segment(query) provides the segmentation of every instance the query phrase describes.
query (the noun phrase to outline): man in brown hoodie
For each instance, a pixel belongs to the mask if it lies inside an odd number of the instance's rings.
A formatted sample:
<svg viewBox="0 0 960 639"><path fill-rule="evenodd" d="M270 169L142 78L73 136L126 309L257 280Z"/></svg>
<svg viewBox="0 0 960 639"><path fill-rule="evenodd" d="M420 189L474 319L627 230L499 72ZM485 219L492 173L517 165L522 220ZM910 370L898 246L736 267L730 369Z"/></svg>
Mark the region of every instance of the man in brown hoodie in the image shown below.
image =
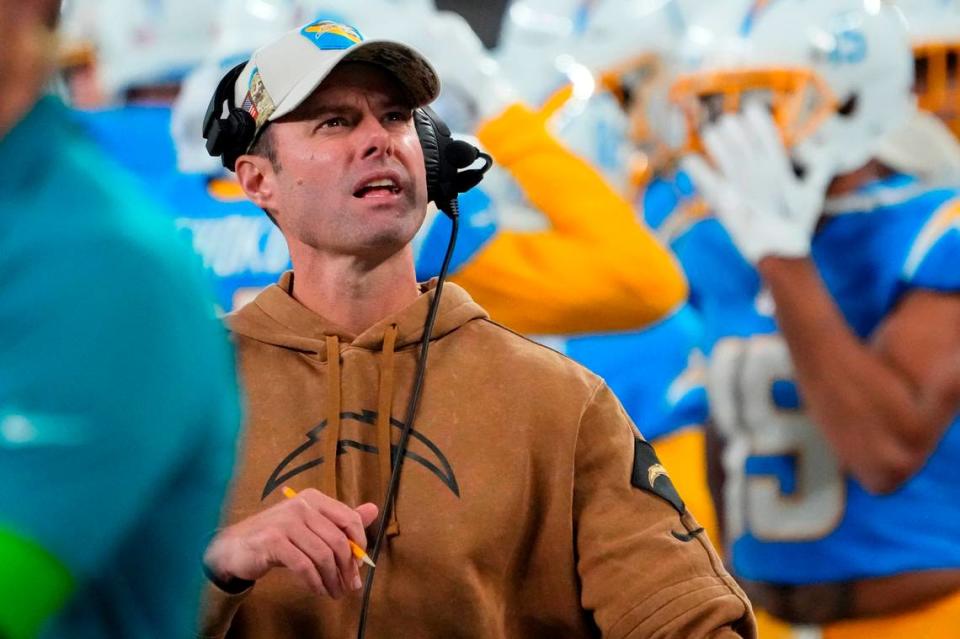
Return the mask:
<svg viewBox="0 0 960 639"><path fill-rule="evenodd" d="M210 582L200 636L262 639L351 637L358 632L361 578L347 539L365 547L383 504L415 372L419 344L437 282L417 285L410 242L424 218L427 198L424 158L411 113L437 96L440 81L422 56L401 44L368 41L350 26L317 21L264 47L224 79L207 123L208 149L223 156L250 198L274 218L288 241L294 270L230 317L249 400L245 441L224 523L203 557ZM756 636L750 604L728 574L670 483L669 477L602 380L564 357L494 324L463 290L449 283L440 301L423 392L376 570L366 636L416 638L683 638ZM229 117L246 122L247 129L230 124Z"/></svg>

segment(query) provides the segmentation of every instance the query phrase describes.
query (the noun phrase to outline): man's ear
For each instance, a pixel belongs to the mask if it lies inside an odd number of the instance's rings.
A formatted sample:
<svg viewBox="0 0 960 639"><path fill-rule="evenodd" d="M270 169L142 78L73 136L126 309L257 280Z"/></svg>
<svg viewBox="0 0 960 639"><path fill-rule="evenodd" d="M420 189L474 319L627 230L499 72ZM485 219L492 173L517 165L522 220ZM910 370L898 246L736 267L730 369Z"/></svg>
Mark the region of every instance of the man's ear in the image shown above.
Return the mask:
<svg viewBox="0 0 960 639"><path fill-rule="evenodd" d="M276 206L275 197L275 171L269 159L261 156L245 154L240 156L235 162L235 171L239 184L249 199L260 208L265 209L275 210Z"/></svg>

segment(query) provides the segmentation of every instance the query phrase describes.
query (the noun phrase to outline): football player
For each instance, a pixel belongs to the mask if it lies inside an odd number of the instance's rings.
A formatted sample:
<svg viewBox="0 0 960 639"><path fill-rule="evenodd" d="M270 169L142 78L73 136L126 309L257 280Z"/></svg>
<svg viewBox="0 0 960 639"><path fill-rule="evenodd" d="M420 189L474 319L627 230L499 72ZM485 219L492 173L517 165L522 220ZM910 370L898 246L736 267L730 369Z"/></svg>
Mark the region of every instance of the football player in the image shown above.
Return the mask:
<svg viewBox="0 0 960 639"><path fill-rule="evenodd" d="M960 625L960 504L952 469L960 455L960 295L960 201L953 189L937 188L876 159L883 140L909 123L914 110L912 57L902 16L889 3L867 0L778 0L741 2L714 8L688 30L691 49L699 59L699 70L678 80L672 93L683 105L694 133L685 167L717 216L694 223L674 245L683 260L705 324L710 410L722 445L715 459L722 479L723 526L733 570L745 584L755 605L770 614L761 625L761 636L845 638L951 637Z"/></svg>

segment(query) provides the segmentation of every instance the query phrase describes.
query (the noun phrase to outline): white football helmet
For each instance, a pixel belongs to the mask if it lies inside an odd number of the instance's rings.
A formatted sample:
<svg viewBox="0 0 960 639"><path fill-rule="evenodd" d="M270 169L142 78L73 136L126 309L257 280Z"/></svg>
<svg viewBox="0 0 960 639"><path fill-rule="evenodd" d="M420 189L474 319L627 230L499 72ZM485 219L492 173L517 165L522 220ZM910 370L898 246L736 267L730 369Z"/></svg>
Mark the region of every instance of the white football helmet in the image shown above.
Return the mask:
<svg viewBox="0 0 960 639"><path fill-rule="evenodd" d="M498 44L494 52L495 59L499 62L509 82L519 90L521 99L533 105L539 105L565 83L566 67L572 45L583 32L597 0L511 0L504 17Z"/></svg>
<svg viewBox="0 0 960 639"><path fill-rule="evenodd" d="M685 60L697 70L679 77L670 92L688 118L691 150L702 150L698 136L701 125L725 112L739 111L744 101L761 100L769 105L788 147L792 147L799 163L824 162L837 174L853 171L874 157L882 138L906 124L916 108L912 93L913 65L905 23L900 13L887 0L726 0L703 12L688 30L684 50Z"/></svg>
<svg viewBox="0 0 960 639"><path fill-rule="evenodd" d="M666 98L672 70L673 52L685 29L685 13L704 0L600 0L560 3L546 11L533 0L513 3L504 36L512 35L513 40L503 42L501 55L505 66L514 74L518 69L531 78L523 80L528 97L531 85L550 93L535 97L551 128L566 145L593 164L608 180L630 197L672 159L671 142L682 140L682 122ZM560 8L566 8L567 15L560 15Z"/></svg>
<svg viewBox="0 0 960 639"><path fill-rule="evenodd" d="M920 109L907 124L885 138L876 156L886 164L900 171L915 175L928 182L955 184L960 183L960 103L960 0L899 0L897 5L906 18L914 59L915 78L914 89Z"/></svg>
<svg viewBox="0 0 960 639"><path fill-rule="evenodd" d="M897 5L906 18L915 61L915 89L920 107L938 115L955 135L960 136L960 39L960 0L898 0Z"/></svg>
<svg viewBox="0 0 960 639"><path fill-rule="evenodd" d="M498 113L517 98L516 92L504 78L499 65L489 54L479 38L464 18L456 13L429 8L425 11L421 10L420 18L377 22L362 31L367 38L388 38L409 44L423 54L435 68L441 80L441 94L431 106L453 131L463 134L473 134L481 121Z"/></svg>
<svg viewBox="0 0 960 639"><path fill-rule="evenodd" d="M214 39L216 15L219 4L218 0L100 0L97 4L97 50L100 79L106 93L114 99L121 99L125 90L136 87L178 83L207 56Z"/></svg>
<svg viewBox="0 0 960 639"><path fill-rule="evenodd" d="M217 19L216 38L209 60L225 64L234 61L239 62L249 57L254 50L286 32L307 21L311 16L306 13L302 0L224 0L221 4Z"/></svg>
<svg viewBox="0 0 960 639"><path fill-rule="evenodd" d="M196 173L215 175L225 171L219 158L210 156L206 149L205 140L202 135L204 117L211 98L220 80L229 68L211 62L202 65L189 74L182 84L180 92L172 106L170 129L176 152L178 170L184 173Z"/></svg>
<svg viewBox="0 0 960 639"><path fill-rule="evenodd" d="M602 0L596 4L572 49L572 60L560 59L570 83L552 96L544 107L547 113L555 112L551 123L564 140L598 167L620 187L626 187L628 194L643 187L653 175L670 165L681 143L684 130L680 112L667 100L669 84L676 72L675 49L685 30L687 12L694 9L695 0L682 3L678 0Z"/></svg>

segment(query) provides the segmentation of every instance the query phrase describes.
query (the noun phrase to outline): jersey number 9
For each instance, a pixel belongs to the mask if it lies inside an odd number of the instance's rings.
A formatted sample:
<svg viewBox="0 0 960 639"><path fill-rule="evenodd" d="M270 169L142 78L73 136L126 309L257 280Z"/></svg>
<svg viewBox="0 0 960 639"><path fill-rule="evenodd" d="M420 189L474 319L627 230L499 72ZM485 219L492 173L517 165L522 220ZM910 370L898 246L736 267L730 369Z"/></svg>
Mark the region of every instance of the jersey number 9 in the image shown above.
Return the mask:
<svg viewBox="0 0 960 639"><path fill-rule="evenodd" d="M787 346L779 335L762 335L746 339L730 338L718 342L711 357L708 380L708 390L713 419L726 440L722 462L726 477L724 488L726 530L731 542L748 533L763 541L811 541L825 537L839 525L845 511L846 487L835 456L823 436L807 417L796 399L791 403L782 399L784 389L795 398L792 364Z"/></svg>

